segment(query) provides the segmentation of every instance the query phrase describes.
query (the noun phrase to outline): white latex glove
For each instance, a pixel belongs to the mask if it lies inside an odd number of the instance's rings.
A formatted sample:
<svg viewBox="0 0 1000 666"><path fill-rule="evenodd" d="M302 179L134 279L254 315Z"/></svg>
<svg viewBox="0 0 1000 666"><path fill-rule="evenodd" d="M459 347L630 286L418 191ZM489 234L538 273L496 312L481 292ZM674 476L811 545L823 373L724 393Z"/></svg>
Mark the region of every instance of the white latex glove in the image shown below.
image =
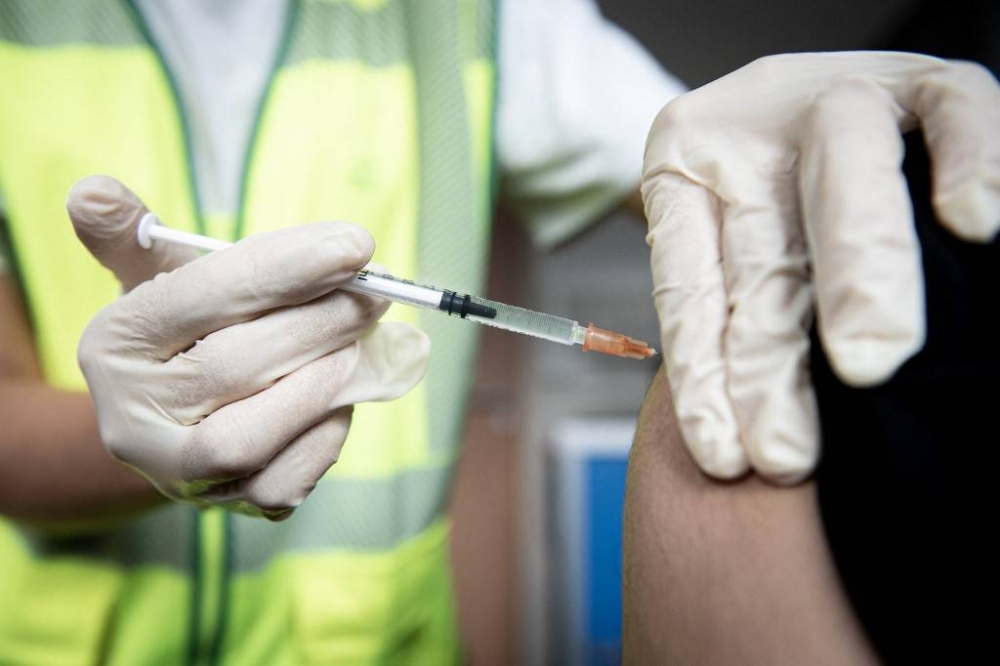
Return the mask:
<svg viewBox="0 0 1000 666"><path fill-rule="evenodd" d="M142 473L166 496L280 520L299 505L338 457L349 427L353 403L396 399L415 385L425 372L429 349L428 337L410 325L376 322L389 305L385 300L337 290L339 284L351 278L369 260L375 245L365 230L345 223L316 223L253 236L204 257L160 243L144 251L135 240L136 225L148 210L130 191L110 177L87 177L72 188L67 204L77 234L94 255L118 276L128 293L96 315L83 334L77 355L94 399L102 439L112 456Z"/></svg>
<svg viewBox="0 0 1000 666"><path fill-rule="evenodd" d="M767 57L668 103L658 116L648 137L642 191L650 227L651 262L666 365L682 433L696 462L713 477L733 478L751 469L772 480L794 484L814 468L819 454L817 414L808 368L808 333L815 300L823 345L837 374L850 385L867 386L884 381L924 344L925 324L922 267L907 188L901 169L903 132L921 124L933 163L933 203L938 216L951 231L969 241L989 241L1000 227L1000 90L995 79L981 66L901 53L830 53Z"/></svg>

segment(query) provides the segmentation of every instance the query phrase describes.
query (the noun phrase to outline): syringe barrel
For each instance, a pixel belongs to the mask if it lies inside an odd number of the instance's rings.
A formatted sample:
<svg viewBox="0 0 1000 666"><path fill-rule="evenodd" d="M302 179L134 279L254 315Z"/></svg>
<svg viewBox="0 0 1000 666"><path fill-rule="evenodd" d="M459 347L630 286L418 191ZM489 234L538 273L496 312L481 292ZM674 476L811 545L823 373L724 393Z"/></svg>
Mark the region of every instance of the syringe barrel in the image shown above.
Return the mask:
<svg viewBox="0 0 1000 666"><path fill-rule="evenodd" d="M418 284L408 280L401 279L385 274L377 273L367 269L361 271L358 275L341 287L348 291L377 295L394 301L431 309L438 309L442 295L442 291L429 286Z"/></svg>
<svg viewBox="0 0 1000 666"><path fill-rule="evenodd" d="M541 313L474 296L470 298L476 304L496 310L496 317L489 318L469 314L467 318L481 324L528 335L568 345L575 344L574 331L579 327L578 323L572 320L552 315Z"/></svg>

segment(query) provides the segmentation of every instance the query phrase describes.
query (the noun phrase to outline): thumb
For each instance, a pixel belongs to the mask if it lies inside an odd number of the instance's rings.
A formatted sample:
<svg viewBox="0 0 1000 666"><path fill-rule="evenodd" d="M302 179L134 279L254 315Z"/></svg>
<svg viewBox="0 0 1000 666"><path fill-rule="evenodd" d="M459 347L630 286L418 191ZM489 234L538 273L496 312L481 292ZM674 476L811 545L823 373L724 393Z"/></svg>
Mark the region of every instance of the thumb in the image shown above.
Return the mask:
<svg viewBox="0 0 1000 666"><path fill-rule="evenodd" d="M114 273L126 291L162 272L168 272L199 256L195 250L158 243L148 250L142 248L137 241L136 228L148 209L134 193L116 179L102 175L91 175L77 182L69 191L66 206L77 236L97 260Z"/></svg>

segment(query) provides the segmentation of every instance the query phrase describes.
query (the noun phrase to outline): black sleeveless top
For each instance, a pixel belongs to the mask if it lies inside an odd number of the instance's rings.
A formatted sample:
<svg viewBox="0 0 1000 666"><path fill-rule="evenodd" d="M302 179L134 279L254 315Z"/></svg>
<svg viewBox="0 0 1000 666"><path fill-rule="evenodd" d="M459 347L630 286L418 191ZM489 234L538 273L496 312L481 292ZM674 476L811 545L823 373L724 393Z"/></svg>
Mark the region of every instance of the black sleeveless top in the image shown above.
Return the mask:
<svg viewBox="0 0 1000 666"><path fill-rule="evenodd" d="M926 286L928 340L923 349L883 386L862 390L848 388L834 377L813 331L812 371L819 401L824 451L817 475L821 511L830 546L849 597L871 640L887 663L973 663L994 652L995 569L1000 562L994 536L998 503L995 491L1000 434L1000 242L980 246L958 240L936 221L931 205L929 163L919 130L906 136L905 168L913 201L916 226L922 249ZM975 60L997 69L1000 46L1000 2L927 2L889 45L894 48Z"/></svg>

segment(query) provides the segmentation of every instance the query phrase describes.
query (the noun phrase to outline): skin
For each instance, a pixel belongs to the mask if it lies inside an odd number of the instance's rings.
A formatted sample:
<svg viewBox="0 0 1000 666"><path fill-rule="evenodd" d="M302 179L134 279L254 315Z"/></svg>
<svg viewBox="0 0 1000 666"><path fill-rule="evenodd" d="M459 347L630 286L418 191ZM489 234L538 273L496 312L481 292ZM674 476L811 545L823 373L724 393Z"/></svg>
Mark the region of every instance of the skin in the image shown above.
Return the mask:
<svg viewBox="0 0 1000 666"><path fill-rule="evenodd" d="M623 547L624 664L840 664L863 665L878 662L846 599L824 537L816 501L815 484L809 482L790 488L776 487L751 476L735 482L716 482L700 472L686 451L677 426L668 385L662 368L654 381L641 413L628 471Z"/></svg>
<svg viewBox="0 0 1000 666"><path fill-rule="evenodd" d="M644 206L640 189L636 187L622 202L621 207L623 211L630 213L635 220L641 223L645 226L646 222Z"/></svg>
<svg viewBox="0 0 1000 666"><path fill-rule="evenodd" d="M0 459L6 461L0 467L0 514L40 527L52 529L81 529L148 509L166 500L141 475L115 461L106 453L99 436L92 402L88 394L54 389L44 382L33 346L27 317L14 280L0 274L0 424Z"/></svg>

